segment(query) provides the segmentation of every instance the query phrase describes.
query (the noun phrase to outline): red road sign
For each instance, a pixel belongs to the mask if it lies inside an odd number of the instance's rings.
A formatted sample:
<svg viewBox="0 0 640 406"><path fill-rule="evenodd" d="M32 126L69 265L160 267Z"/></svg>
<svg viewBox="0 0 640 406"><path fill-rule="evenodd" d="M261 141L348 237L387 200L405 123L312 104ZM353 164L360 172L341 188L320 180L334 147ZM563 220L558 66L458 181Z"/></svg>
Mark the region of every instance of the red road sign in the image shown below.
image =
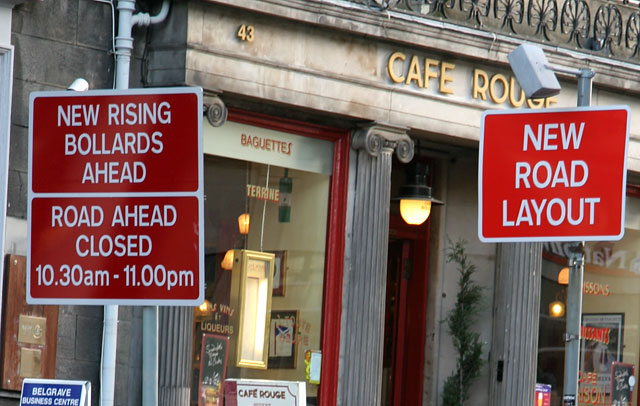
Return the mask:
<svg viewBox="0 0 640 406"><path fill-rule="evenodd" d="M29 246L27 284L28 303L49 304L199 305L204 295L203 260L203 197L202 174L203 157L201 132L202 108L201 88L164 88L83 92L36 92L31 95L28 216L29 224Z"/></svg>
<svg viewBox="0 0 640 406"><path fill-rule="evenodd" d="M34 193L149 192L194 191L198 190L198 123L195 119L195 112L199 107L198 95L194 92L168 93L159 93L157 88L155 94L114 91L90 95L65 92L49 93L48 97L36 96L32 102L32 189Z"/></svg>
<svg viewBox="0 0 640 406"><path fill-rule="evenodd" d="M629 112L625 105L605 108L556 109L532 111L488 111L483 114L479 156L479 208L478 233L481 240L487 242L607 240L618 240L624 235L624 221Z"/></svg>

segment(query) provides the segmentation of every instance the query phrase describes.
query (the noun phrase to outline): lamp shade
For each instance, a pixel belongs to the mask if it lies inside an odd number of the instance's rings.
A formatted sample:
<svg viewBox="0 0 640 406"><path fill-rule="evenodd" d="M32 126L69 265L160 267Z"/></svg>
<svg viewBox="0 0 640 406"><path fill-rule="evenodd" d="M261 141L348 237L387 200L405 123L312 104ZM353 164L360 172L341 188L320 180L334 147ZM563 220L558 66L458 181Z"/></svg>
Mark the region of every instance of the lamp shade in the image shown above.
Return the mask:
<svg viewBox="0 0 640 406"><path fill-rule="evenodd" d="M569 268L567 267L563 267L565 268L562 268L558 275L558 284L564 285L568 285L569 281Z"/></svg>
<svg viewBox="0 0 640 406"><path fill-rule="evenodd" d="M250 220L250 216L249 213L242 213L238 218L238 222L239 230L240 234L245 235L249 233Z"/></svg>
<svg viewBox="0 0 640 406"><path fill-rule="evenodd" d="M225 270L232 270L233 266L234 258L234 251L235 250L231 249L226 251L225 255L221 263L221 268Z"/></svg>
<svg viewBox="0 0 640 406"><path fill-rule="evenodd" d="M412 225L420 225L426 221L431 211L431 201L415 199L402 199L400 202L400 212L401 216L406 223Z"/></svg>
<svg viewBox="0 0 640 406"><path fill-rule="evenodd" d="M443 203L433 197L431 187L427 185L427 179L429 168L426 164L419 162L415 162L407 168L406 183L399 188L399 195L393 199L400 201L400 214L406 223L412 225L419 225L425 222L430 214L432 205L442 205Z"/></svg>

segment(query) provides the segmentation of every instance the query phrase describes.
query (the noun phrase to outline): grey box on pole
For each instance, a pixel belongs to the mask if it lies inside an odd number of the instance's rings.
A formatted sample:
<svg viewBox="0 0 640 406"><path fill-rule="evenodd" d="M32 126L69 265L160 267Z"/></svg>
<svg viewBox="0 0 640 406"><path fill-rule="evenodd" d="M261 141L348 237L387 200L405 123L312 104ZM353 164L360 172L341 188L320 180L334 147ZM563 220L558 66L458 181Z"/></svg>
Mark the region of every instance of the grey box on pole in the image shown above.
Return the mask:
<svg viewBox="0 0 640 406"><path fill-rule="evenodd" d="M528 44L522 44L509 54L507 58L516 77L527 98L542 98L557 95L560 91L561 87L553 71L550 67L547 59L542 49L536 46Z"/></svg>

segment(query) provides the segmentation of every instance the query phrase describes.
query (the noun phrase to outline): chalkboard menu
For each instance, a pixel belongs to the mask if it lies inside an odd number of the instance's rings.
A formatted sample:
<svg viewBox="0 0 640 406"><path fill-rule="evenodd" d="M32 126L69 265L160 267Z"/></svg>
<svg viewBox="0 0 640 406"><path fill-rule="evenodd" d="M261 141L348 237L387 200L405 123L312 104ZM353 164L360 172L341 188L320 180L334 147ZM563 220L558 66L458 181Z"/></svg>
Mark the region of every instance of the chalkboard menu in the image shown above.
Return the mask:
<svg viewBox="0 0 640 406"><path fill-rule="evenodd" d="M222 406L222 393L227 363L229 337L212 334L203 334L201 350L201 356L198 406Z"/></svg>
<svg viewBox="0 0 640 406"><path fill-rule="evenodd" d="M631 398L633 387L635 382L634 371L634 366L631 364L613 362L611 372L611 406L631 406Z"/></svg>

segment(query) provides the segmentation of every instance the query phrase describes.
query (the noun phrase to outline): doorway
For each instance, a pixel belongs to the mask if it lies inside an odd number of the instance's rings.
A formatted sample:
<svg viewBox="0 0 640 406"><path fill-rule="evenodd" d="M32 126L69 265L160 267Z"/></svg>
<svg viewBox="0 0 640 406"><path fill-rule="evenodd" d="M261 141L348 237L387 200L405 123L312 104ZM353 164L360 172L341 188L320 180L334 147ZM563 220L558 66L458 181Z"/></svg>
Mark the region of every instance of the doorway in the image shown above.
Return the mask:
<svg viewBox="0 0 640 406"><path fill-rule="evenodd" d="M429 245L429 220L420 226L409 226L398 216L392 214L390 220L385 319L382 402L383 406L422 405L424 356L426 334L426 317Z"/></svg>

